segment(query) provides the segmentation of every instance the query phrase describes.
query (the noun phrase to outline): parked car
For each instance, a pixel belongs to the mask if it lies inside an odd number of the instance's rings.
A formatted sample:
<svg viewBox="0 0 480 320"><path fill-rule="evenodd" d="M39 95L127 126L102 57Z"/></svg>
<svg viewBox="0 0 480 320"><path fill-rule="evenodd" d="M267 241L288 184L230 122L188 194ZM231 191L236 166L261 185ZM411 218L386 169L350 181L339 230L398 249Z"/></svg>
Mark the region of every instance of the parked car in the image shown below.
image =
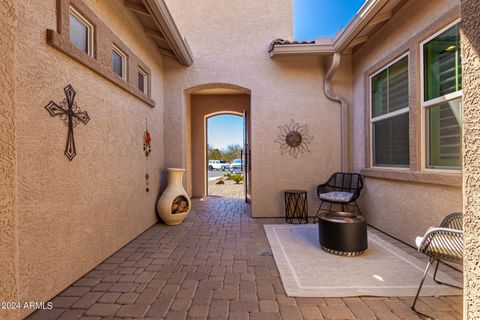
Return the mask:
<svg viewBox="0 0 480 320"><path fill-rule="evenodd" d="M227 161L221 160L222 165L221 168L222 171L226 171L229 170L231 164L226 162Z"/></svg>
<svg viewBox="0 0 480 320"><path fill-rule="evenodd" d="M238 173L243 173L243 166L242 159L235 159L230 166L230 172L235 174Z"/></svg>
<svg viewBox="0 0 480 320"><path fill-rule="evenodd" d="M216 170L220 170L224 171L228 169L229 167L229 165L223 160L209 160L208 170L211 171Z"/></svg>

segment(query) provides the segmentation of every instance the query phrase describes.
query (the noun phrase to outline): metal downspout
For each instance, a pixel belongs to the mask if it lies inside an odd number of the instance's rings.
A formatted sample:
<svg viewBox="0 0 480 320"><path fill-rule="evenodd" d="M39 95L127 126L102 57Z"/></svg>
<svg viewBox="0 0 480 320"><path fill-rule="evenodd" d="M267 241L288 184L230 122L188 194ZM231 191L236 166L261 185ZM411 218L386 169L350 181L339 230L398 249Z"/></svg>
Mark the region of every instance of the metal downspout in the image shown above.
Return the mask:
<svg viewBox="0 0 480 320"><path fill-rule="evenodd" d="M336 52L333 56L332 62L328 71L325 77L324 86L324 93L327 98L333 101L339 102L341 105L341 170L344 172L349 172L349 142L348 119L348 102L342 95L335 93L331 90L331 86L330 82L337 70L339 66L341 57L340 53Z"/></svg>

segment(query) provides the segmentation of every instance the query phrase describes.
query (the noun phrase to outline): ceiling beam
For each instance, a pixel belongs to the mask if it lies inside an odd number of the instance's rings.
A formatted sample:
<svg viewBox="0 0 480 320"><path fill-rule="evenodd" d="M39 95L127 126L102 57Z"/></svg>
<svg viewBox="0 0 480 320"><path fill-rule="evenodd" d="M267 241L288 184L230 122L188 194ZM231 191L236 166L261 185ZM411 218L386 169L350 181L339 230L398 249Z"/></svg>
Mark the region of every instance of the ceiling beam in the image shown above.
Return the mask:
<svg viewBox="0 0 480 320"><path fill-rule="evenodd" d="M158 28L165 37L178 61L185 66L190 66L193 62L193 56L187 42L180 33L172 17L164 0L141 0L143 4L151 14L154 21Z"/></svg>
<svg viewBox="0 0 480 320"><path fill-rule="evenodd" d="M169 49L167 49L159 47L158 50L159 48L160 53L164 55L172 58L177 59L177 56Z"/></svg>
<svg viewBox="0 0 480 320"><path fill-rule="evenodd" d="M165 40L165 38L159 31L148 28L144 28L144 32L148 35L157 40Z"/></svg>
<svg viewBox="0 0 480 320"><path fill-rule="evenodd" d="M154 39L157 44L158 45L163 48L168 49L170 50L171 48L170 44L160 32L149 28L144 28L144 32L148 35Z"/></svg>
<svg viewBox="0 0 480 320"><path fill-rule="evenodd" d="M145 6L141 3L136 2L132 0L125 0L124 2L124 6L135 13L140 14L146 16L150 16L150 14Z"/></svg>
<svg viewBox="0 0 480 320"><path fill-rule="evenodd" d="M347 48L352 48L358 45L367 41L369 37L367 36L369 35L364 35L366 36L361 36L353 39L349 44Z"/></svg>
<svg viewBox="0 0 480 320"><path fill-rule="evenodd" d="M372 25L372 26L383 22L389 20L392 16L392 11L386 11L388 12L381 13L375 16L368 24L368 25Z"/></svg>

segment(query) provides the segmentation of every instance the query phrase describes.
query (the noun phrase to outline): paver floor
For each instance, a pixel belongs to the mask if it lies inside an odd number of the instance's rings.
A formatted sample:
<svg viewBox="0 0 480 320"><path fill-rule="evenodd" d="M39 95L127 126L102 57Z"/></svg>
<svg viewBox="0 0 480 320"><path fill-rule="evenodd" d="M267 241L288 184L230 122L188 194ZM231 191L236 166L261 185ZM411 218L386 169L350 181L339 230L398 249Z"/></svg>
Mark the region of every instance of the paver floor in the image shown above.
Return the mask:
<svg viewBox="0 0 480 320"><path fill-rule="evenodd" d="M284 319L290 320L305 319L419 319L410 309L412 298L294 298L286 296L273 257L264 254L270 250L262 225L266 223L283 223L283 219L252 219L248 207L242 200L213 197L203 200L196 200L191 214L182 225L171 227L161 224L155 225L110 257L53 299L54 310L36 312L28 319L80 319L84 320L115 319L247 319L253 320ZM462 319L462 296L449 297L422 297L418 305L421 310L434 315L441 320ZM411 248L397 242L401 246L414 252Z"/></svg>

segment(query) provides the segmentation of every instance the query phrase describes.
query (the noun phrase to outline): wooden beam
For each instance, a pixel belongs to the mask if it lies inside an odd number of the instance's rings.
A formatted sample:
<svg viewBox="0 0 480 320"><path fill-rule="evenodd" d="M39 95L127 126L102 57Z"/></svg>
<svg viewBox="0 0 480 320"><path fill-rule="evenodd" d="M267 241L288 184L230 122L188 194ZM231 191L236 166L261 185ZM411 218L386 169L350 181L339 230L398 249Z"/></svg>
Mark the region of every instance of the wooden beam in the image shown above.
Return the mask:
<svg viewBox="0 0 480 320"><path fill-rule="evenodd" d="M176 55L170 50L169 49L165 49L160 47L159 48L161 54L172 58L177 59Z"/></svg>
<svg viewBox="0 0 480 320"><path fill-rule="evenodd" d="M140 14L146 16L150 16L150 14L145 6L141 3L136 2L132 0L125 0L124 2L124 6L135 13Z"/></svg>
<svg viewBox="0 0 480 320"><path fill-rule="evenodd" d="M381 13L375 16L368 24L368 25L372 25L372 26L388 20L392 17L392 11L386 11L388 12Z"/></svg>
<svg viewBox="0 0 480 320"><path fill-rule="evenodd" d="M144 28L144 32L148 35L157 40L165 40L165 38L159 31L148 28Z"/></svg>
<svg viewBox="0 0 480 320"><path fill-rule="evenodd" d="M352 48L358 45L367 41L368 39L368 35L364 35L366 36L361 36L356 38L352 40L348 46L348 48Z"/></svg>
<svg viewBox="0 0 480 320"><path fill-rule="evenodd" d="M193 57L191 51L185 38L182 37L170 13L164 0L141 0L144 5L151 14L156 25L168 42L179 63L185 66L190 66L193 62Z"/></svg>
<svg viewBox="0 0 480 320"><path fill-rule="evenodd" d="M144 32L151 37L152 37L157 44L158 45L162 48L170 50L172 48L171 47L169 43L163 36L160 32L152 29L146 28L144 28Z"/></svg>

